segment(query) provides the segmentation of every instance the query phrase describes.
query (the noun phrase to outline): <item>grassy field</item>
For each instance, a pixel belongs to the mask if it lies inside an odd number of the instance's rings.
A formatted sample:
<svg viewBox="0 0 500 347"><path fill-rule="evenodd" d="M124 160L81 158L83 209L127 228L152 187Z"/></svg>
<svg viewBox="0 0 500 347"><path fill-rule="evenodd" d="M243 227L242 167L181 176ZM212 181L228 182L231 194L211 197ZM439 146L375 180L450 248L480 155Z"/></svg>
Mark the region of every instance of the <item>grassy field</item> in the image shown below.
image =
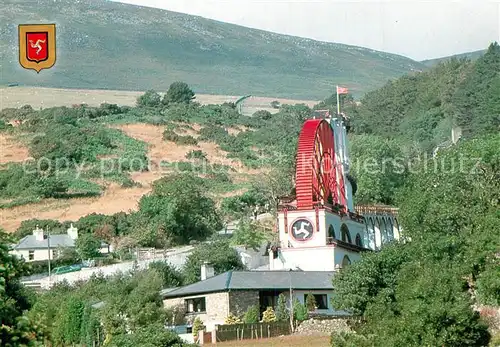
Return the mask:
<svg viewBox="0 0 500 347"><path fill-rule="evenodd" d="M64 88L139 90L156 89L165 91L172 82L182 80L190 84L197 93L240 95L263 95L311 99L322 99L331 94L336 84L349 86L354 94L360 94L380 86L390 79L415 70L422 70L425 66L406 57L354 46L322 42L258 30L184 14L102 0L59 0L56 7L53 0L3 0L0 23L6 23L0 37L1 85L16 83L27 86L40 86ZM57 62L53 68L36 73L32 70L25 70L19 65L17 23L57 23Z"/></svg>
<svg viewBox="0 0 500 347"><path fill-rule="evenodd" d="M328 336L302 336L296 335L294 336L286 336L268 339L254 340L232 341L221 343L213 344L209 346L231 347L229 346L242 347L310 347L326 347L330 346Z"/></svg>
<svg viewBox="0 0 500 347"><path fill-rule="evenodd" d="M84 103L90 106L98 106L102 103L112 103L124 106L135 106L137 97L144 93L143 91L98 90L84 89L70 89L50 88L28 87L0 87L0 110L4 108L17 108L27 104L30 105L35 109L59 106L69 106ZM318 103L320 100L301 100L286 98L260 97L255 96L246 99L243 105L243 111L247 113L251 113L259 109L265 109L271 111L276 111L269 106L272 101L276 100L283 104L292 104L303 103L311 107ZM201 94L196 94L196 100L202 104L221 104L225 102L234 102L241 96Z"/></svg>

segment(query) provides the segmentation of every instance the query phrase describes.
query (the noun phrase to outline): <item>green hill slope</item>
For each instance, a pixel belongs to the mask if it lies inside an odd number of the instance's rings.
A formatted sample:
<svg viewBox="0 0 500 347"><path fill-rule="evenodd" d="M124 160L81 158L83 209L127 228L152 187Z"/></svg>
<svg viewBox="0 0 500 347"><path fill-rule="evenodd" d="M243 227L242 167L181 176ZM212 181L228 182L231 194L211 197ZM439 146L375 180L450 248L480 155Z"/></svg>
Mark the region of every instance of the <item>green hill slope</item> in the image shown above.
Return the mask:
<svg viewBox="0 0 500 347"><path fill-rule="evenodd" d="M471 60L475 60L479 58L485 54L487 50L477 50L479 51L474 51L455 55L446 57L431 59L421 61L421 63L429 67L432 67L437 65L438 63L450 60L450 59L455 58L459 59L462 58L467 58Z"/></svg>
<svg viewBox="0 0 500 347"><path fill-rule="evenodd" d="M0 43L1 65L0 84L17 83L24 85L70 88L141 90L152 88L164 91L174 80L184 80L198 93L242 95L246 94L308 98L318 99L327 96L336 84L349 86L354 94L359 94L383 85L387 80L411 71L423 69L423 65L408 58L358 47L317 41L267 32L173 12L106 1L4 0L1 5L0 18L1 28ZM32 70L23 70L18 63L17 25L21 23L57 23L57 64L52 70L44 70L38 75Z"/></svg>

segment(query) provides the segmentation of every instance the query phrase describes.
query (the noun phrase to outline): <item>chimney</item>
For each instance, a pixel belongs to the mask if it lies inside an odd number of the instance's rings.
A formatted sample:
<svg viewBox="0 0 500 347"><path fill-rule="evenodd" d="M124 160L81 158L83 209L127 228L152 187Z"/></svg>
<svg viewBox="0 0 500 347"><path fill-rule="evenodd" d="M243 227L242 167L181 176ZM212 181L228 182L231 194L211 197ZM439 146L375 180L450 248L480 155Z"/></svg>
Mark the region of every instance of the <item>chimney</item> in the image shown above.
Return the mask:
<svg viewBox="0 0 500 347"><path fill-rule="evenodd" d="M205 261L201 266L201 279L202 281L206 280L206 279L214 276L215 272L213 267L209 265L209 263Z"/></svg>
<svg viewBox="0 0 500 347"><path fill-rule="evenodd" d="M78 229L74 227L72 223L71 222L70 228L67 229L67 233L72 240L76 240L78 237Z"/></svg>
<svg viewBox="0 0 500 347"><path fill-rule="evenodd" d="M33 229L33 234L35 237L36 241L43 241L44 239L44 233L43 229L40 229L37 224L34 230Z"/></svg>

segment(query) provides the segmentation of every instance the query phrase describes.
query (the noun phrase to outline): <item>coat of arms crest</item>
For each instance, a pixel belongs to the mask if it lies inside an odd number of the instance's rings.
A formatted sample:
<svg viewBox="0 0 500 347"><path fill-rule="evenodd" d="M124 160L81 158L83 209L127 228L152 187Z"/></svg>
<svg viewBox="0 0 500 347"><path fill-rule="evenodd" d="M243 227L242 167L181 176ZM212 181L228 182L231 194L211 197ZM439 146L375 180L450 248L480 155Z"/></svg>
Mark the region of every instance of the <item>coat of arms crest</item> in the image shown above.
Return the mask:
<svg viewBox="0 0 500 347"><path fill-rule="evenodd" d="M38 73L43 69L51 68L55 64L56 58L56 39L55 24L21 24L18 29L19 35L19 61L21 66L27 69L33 69Z"/></svg>

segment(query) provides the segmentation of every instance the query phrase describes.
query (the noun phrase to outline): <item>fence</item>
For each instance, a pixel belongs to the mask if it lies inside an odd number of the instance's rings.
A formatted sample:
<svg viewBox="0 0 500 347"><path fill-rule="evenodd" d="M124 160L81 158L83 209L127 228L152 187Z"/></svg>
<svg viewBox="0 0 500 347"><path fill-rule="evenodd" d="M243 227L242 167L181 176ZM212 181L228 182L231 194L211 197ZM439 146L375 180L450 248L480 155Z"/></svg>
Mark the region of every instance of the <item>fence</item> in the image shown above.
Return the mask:
<svg viewBox="0 0 500 347"><path fill-rule="evenodd" d="M291 328L289 322L275 322L271 323L264 323L242 324L216 325L215 329L216 337L216 342L221 342L225 341L249 339L254 339L269 338L278 336L291 334Z"/></svg>

